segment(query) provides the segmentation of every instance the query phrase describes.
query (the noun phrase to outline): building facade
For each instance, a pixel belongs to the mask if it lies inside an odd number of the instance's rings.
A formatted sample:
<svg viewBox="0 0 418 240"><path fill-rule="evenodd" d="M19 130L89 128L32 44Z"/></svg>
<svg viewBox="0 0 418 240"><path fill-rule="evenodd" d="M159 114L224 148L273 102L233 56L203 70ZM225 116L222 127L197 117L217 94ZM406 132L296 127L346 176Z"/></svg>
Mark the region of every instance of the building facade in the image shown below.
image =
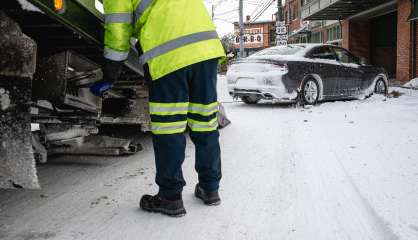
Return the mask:
<svg viewBox="0 0 418 240"><path fill-rule="evenodd" d="M283 13L284 19L288 27L289 35L289 43L326 43L338 45L342 46L341 26L337 20L328 20L306 21L302 19L302 7L306 4L307 0L287 0L283 8Z"/></svg>
<svg viewBox="0 0 418 240"><path fill-rule="evenodd" d="M275 45L275 21L268 21L250 22L247 17L247 22L244 23L244 56L249 56L255 52ZM235 39L235 49L237 53L239 50L239 27L238 23L234 23Z"/></svg>
<svg viewBox="0 0 418 240"><path fill-rule="evenodd" d="M416 21L408 21L414 7L414 0L359 0L355 1L349 0L300 0L300 18L304 21L309 21L309 42L326 42L340 45L372 64L385 67L392 79L404 83L418 75L418 67L417 54L418 48L416 43L418 38ZM316 27L310 26L316 24L321 27Z"/></svg>

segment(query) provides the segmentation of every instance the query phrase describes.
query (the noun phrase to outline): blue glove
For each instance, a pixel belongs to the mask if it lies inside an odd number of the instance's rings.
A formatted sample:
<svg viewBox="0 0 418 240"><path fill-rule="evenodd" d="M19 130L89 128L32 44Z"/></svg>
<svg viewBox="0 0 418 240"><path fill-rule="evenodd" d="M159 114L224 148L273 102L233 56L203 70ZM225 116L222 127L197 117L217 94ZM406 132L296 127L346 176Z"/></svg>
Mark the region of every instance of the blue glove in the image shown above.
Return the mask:
<svg viewBox="0 0 418 240"><path fill-rule="evenodd" d="M105 81L101 81L94 83L90 88L90 92L96 96L101 97L102 97L104 93L111 89L114 86L110 83Z"/></svg>

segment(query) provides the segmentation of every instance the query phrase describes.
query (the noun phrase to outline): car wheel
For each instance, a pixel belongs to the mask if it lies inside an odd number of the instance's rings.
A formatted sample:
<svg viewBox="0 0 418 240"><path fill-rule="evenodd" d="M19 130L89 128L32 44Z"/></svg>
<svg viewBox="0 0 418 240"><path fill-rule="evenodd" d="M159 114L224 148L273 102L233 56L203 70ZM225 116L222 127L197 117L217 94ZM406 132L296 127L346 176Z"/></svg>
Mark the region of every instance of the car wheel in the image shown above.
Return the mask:
<svg viewBox="0 0 418 240"><path fill-rule="evenodd" d="M242 101L247 104L257 104L260 100L260 98L256 96L244 96L240 98L243 100Z"/></svg>
<svg viewBox="0 0 418 240"><path fill-rule="evenodd" d="M313 105L316 104L319 98L319 94L320 94L319 90L319 86L316 80L312 79L309 79L305 81L302 87L301 94L301 99L303 104Z"/></svg>
<svg viewBox="0 0 418 240"><path fill-rule="evenodd" d="M375 86L374 93L377 94L386 94L388 90L386 84L384 80L380 78L380 79L377 80Z"/></svg>

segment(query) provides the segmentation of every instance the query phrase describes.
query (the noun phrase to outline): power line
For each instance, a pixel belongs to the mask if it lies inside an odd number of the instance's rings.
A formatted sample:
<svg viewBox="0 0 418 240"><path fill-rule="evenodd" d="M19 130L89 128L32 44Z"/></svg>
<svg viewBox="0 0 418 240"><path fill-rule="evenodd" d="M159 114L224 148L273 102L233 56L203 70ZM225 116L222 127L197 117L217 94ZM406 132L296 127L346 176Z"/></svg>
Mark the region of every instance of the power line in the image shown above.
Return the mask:
<svg viewBox="0 0 418 240"><path fill-rule="evenodd" d="M223 15L233 13L237 13L238 9L239 8L235 8L235 9L227 11L220 13L216 13L215 11L215 15L220 16L218 15Z"/></svg>
<svg viewBox="0 0 418 240"><path fill-rule="evenodd" d="M254 14L266 4L268 0L263 1L265 2L262 1L260 2L259 3L255 9L254 9L250 15L252 19L252 16L254 16Z"/></svg>
<svg viewBox="0 0 418 240"><path fill-rule="evenodd" d="M252 19L251 23L252 22L253 22L257 20L258 18L262 16L271 5L275 0L270 0L270 2L266 5L265 6L261 11L259 11L257 15L253 18Z"/></svg>

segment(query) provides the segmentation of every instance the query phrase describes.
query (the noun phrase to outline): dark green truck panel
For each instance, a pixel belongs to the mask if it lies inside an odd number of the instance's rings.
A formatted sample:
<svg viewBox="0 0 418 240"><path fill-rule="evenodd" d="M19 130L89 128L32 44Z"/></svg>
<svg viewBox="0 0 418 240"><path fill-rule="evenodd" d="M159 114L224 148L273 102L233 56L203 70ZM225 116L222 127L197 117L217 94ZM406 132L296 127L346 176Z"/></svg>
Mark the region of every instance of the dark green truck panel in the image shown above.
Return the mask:
<svg viewBox="0 0 418 240"><path fill-rule="evenodd" d="M103 19L104 19L103 14L96 9L96 0L65 0L65 9L61 12L57 12L54 7L54 0L27 0L39 8L49 16L56 20L94 44L101 48L102 48L104 35ZM125 63L126 66L141 76L143 75L143 70L138 61L139 57L136 51L131 49L128 60ZM98 0L100 5L102 0Z"/></svg>
<svg viewBox="0 0 418 240"><path fill-rule="evenodd" d="M57 12L54 7L54 0L28 0L33 4L43 11L49 16L60 22L90 41L98 45L102 45L103 39L103 17L99 11L95 7L95 0L64 0L65 4L64 12Z"/></svg>

